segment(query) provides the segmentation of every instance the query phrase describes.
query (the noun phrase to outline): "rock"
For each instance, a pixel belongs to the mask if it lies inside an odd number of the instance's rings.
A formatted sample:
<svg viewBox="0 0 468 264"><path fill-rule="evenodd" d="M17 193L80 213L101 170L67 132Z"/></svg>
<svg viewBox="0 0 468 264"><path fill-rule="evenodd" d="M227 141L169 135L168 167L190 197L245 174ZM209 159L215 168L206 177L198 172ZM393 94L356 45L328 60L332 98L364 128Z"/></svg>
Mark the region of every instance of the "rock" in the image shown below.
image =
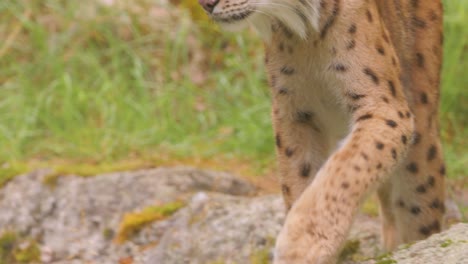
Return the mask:
<svg viewBox="0 0 468 264"><path fill-rule="evenodd" d="M106 234L111 234L116 232L124 214L152 205L170 202L176 200L189 198L193 192L202 190L237 195L250 195L255 193L255 188L250 184L227 173L204 171L187 168L178 168L172 169L160 168L160 169L115 173L86 178L74 176L59 177L57 184L53 187L42 184L47 172L43 171L16 177L0 190L0 234L7 230L13 230L24 235L37 238L45 252L44 260L54 261L77 258L83 261L92 260L98 263L116 263L119 258L137 254L140 244L144 244L154 242L158 233L152 236L150 241L141 240L137 243L130 242L123 245L115 245ZM160 227L159 237L165 227L164 222L158 223Z"/></svg>
<svg viewBox="0 0 468 264"><path fill-rule="evenodd" d="M272 258L274 242L284 220L284 207L281 197L273 195L247 198L218 194L197 193L188 206L173 216L173 222L165 232L158 245L146 251L141 258L137 258L135 263L144 264L162 263L166 264L183 263L269 263ZM349 253L341 260L341 264L369 263L381 263L390 264L391 259L383 259L364 262L383 253L380 241L380 220L364 215L358 214L351 229L345 249ZM458 232L451 240L458 246L447 250L443 255L453 255L454 260L468 259L464 252L468 252L468 240L468 224L463 227L456 226L442 235L434 235L429 240L436 239L434 243L428 245L428 251L437 253L442 244L450 244L450 237ZM405 253L399 251L394 254L395 259L403 261L406 255L415 257L422 248L417 243L411 248L415 247L414 252ZM432 262L426 260L423 264L448 263L434 258ZM410 258L407 263L422 263ZM450 263L468 263L455 261ZM401 255L400 259L396 259Z"/></svg>
<svg viewBox="0 0 468 264"><path fill-rule="evenodd" d="M255 254L261 254L266 250L268 254L281 227L284 217L284 207L282 199L278 196L266 196L251 198L238 197L216 194L197 193L189 205L174 216L175 220L174 224L166 231L159 244L154 250L148 250L147 254L143 259L142 263L150 264L155 263L163 263L167 264L176 263L208 263L218 261L225 261L222 263L250 263L250 259L255 257Z"/></svg>
<svg viewBox="0 0 468 264"><path fill-rule="evenodd" d="M389 263L408 264L464 264L468 263L468 224L459 223L453 226L448 230L438 234L435 234L425 240L417 242L410 246L405 245L401 246L398 250L379 259L364 262L362 263L369 264Z"/></svg>
<svg viewBox="0 0 468 264"><path fill-rule="evenodd" d="M0 191L0 235L7 230L15 231L24 236L35 238L41 250L41 262L59 264L104 263L167 264L180 263L268 263L272 257L274 241L284 220L284 206L280 195L253 196L256 192L255 187L227 173L204 171L187 168L161 169L114 173L85 178L74 176L59 177L57 184L53 187L42 184L47 172L43 171L16 177ZM403 247L391 255L377 259L371 259L381 253L379 233L380 225L378 219L358 214L344 249L348 252L342 263L346 264L365 263L370 264L397 263L463 263L468 257L468 224L457 225L448 231L412 245ZM166 219L149 224L123 244L114 243L112 237L116 233L124 214L138 211L150 205L172 202L178 200L185 200L185 207Z"/></svg>
<svg viewBox="0 0 468 264"><path fill-rule="evenodd" d="M250 198L216 194L197 193L187 207L173 216L174 222L166 231L159 244L155 248L147 250L144 255L137 263L145 264L162 263L166 264L179 263L215 263L219 260L223 263L251 263L253 259L271 260L275 238L279 232L283 223L285 210L282 198L277 195L270 195ZM375 256L379 249L379 232L380 226L377 220L360 214L356 220L349 237L350 241L359 241L360 246L356 248L357 252L352 253L370 257ZM354 263L352 260L345 263Z"/></svg>

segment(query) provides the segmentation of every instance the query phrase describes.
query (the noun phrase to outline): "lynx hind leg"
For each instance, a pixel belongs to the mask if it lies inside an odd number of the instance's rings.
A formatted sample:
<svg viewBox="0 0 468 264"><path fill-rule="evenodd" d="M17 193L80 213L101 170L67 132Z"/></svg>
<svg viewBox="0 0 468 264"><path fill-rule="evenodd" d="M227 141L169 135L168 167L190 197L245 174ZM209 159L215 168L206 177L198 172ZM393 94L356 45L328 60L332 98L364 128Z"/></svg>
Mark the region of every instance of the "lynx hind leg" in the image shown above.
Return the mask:
<svg viewBox="0 0 468 264"><path fill-rule="evenodd" d="M399 244L400 240L398 236L398 232L396 228L395 209L394 205L392 201L392 186L391 178L384 183L378 188L377 192L380 204L380 215L382 223L382 233L381 231L383 246L386 251L390 251L394 249Z"/></svg>
<svg viewBox="0 0 468 264"><path fill-rule="evenodd" d="M275 132L276 146L282 195L285 202L287 213L294 203L314 178L318 170L326 159L325 154L325 147L320 139L320 135L313 120L312 116L308 117L308 113L299 112L295 114L296 118L287 118L291 115L287 115L278 110L273 112L273 124Z"/></svg>
<svg viewBox="0 0 468 264"><path fill-rule="evenodd" d="M380 203L380 210L382 221L382 238L385 250L390 251L402 242L407 243L425 238L432 234L440 231L443 225L444 203L445 196L444 191L444 181L445 169L442 157L440 154L441 150L438 138L434 137L425 144L421 142L417 137L413 144L412 148L407 157L407 162L402 164L393 174L388 181L382 184L378 190L378 195Z"/></svg>
<svg viewBox="0 0 468 264"><path fill-rule="evenodd" d="M442 221L444 212L445 190L444 180L445 170L439 136L439 127L438 116L440 73L442 56L442 7L440 1L432 1L422 5L414 5L413 16L419 18L423 18L424 26L414 24L412 19L406 22L411 24L415 40L411 59L404 62L411 67L410 76L410 82L406 83L407 90L411 95L410 106L415 118L415 129L414 134L409 151L403 163L393 179L392 197L394 206L396 207L395 214L396 225L402 241L406 243L425 238L434 233L439 232L442 228ZM428 13L432 13L431 18L426 19Z"/></svg>
<svg viewBox="0 0 468 264"><path fill-rule="evenodd" d="M445 199L445 188L444 181L445 169L441 154L442 150L438 138L434 137L431 139L426 139L424 142L416 140L408 156L407 161L399 170L393 179L392 198L396 224L401 242L406 243L426 238L432 234L441 231L443 224L443 217L445 209L444 203Z"/></svg>

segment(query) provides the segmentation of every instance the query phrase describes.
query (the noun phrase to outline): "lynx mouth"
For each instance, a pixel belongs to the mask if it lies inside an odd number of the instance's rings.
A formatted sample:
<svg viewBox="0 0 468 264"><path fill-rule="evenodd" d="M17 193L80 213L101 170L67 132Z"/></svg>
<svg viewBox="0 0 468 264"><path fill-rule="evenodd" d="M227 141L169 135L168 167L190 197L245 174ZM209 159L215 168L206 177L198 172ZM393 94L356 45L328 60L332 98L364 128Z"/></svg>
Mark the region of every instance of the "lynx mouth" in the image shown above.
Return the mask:
<svg viewBox="0 0 468 264"><path fill-rule="evenodd" d="M230 24L238 22L243 20L249 17L250 15L254 13L254 11L252 10L246 10L241 13L236 13L225 16L223 16L215 14L211 14L211 18L216 22L219 23Z"/></svg>

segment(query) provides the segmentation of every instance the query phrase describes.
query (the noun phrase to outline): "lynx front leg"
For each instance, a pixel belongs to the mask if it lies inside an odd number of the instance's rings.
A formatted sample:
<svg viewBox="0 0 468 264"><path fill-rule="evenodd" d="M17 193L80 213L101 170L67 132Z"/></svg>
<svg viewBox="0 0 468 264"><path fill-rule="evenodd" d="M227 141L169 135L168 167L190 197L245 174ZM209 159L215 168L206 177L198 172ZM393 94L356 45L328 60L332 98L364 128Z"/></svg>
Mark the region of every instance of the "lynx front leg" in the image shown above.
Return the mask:
<svg viewBox="0 0 468 264"><path fill-rule="evenodd" d="M352 222L353 217L365 195L379 183L384 181L397 164L406 151L406 146L401 139L410 137L413 128L411 115L399 117L398 112L409 110L405 102L397 102L392 106L388 104L366 104L366 99L362 99L360 107L353 115L353 128L344 145L330 157L317 174L314 180L302 194L293 206L287 217L286 222L277 240L275 256L275 263L332 263L345 239Z"/></svg>

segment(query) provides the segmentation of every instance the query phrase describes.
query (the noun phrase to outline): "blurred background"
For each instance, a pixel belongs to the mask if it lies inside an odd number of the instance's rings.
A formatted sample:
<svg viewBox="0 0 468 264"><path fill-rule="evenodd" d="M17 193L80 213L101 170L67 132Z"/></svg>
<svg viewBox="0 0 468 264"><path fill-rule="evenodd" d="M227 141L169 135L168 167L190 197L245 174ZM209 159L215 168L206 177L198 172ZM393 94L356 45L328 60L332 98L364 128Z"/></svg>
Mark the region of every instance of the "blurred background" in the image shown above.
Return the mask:
<svg viewBox="0 0 468 264"><path fill-rule="evenodd" d="M3 0L0 4L0 185L19 173L42 167L54 168L59 173L96 174L101 172L180 164L234 171L255 177L272 174L275 168L273 141L270 119L270 97L264 73L262 43L252 31L229 33L223 32L207 18L195 0L86 0L78 1L56 0ZM464 177L468 175L468 29L468 1L445 0L445 46L442 84L441 111L441 132L449 177L455 182L465 182Z"/></svg>

